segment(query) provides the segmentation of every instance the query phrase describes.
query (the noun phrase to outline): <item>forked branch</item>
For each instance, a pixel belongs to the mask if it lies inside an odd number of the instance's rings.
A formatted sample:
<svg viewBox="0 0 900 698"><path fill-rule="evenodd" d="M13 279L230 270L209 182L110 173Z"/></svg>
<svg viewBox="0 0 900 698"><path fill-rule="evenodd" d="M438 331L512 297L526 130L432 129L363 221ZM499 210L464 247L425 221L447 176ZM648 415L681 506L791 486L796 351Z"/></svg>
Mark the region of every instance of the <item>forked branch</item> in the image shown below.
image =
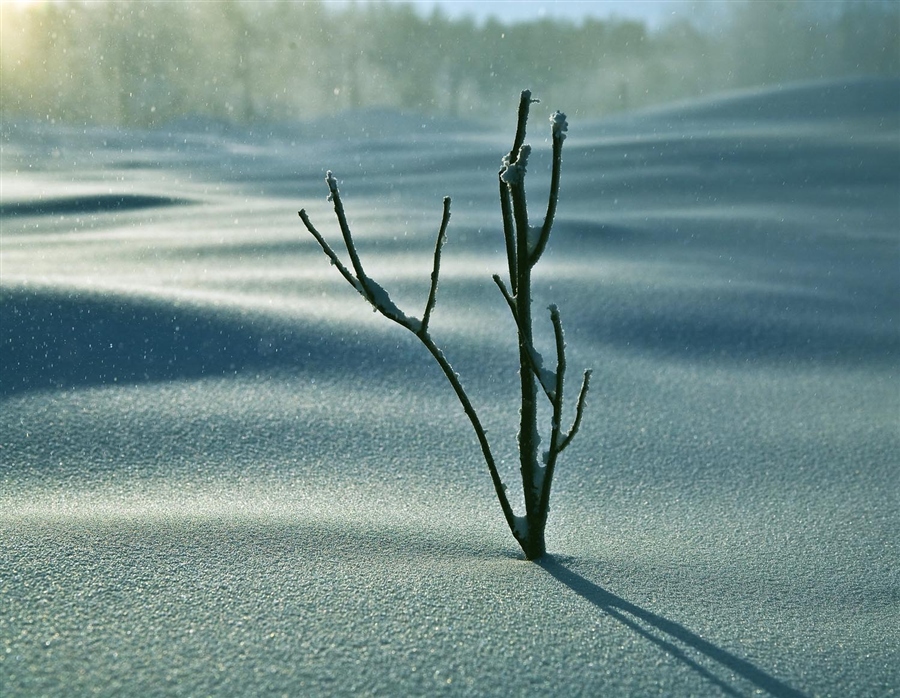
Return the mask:
<svg viewBox="0 0 900 698"><path fill-rule="evenodd" d="M348 252L356 271L355 277L341 261L324 238L312 224L304 209L298 213L306 228L314 237L324 252L348 282L381 314L405 328L417 336L438 364L454 391L475 432L506 520L513 533L519 541L519 531L515 516L506 494L506 487L501 478L484 428L458 376L447 359L427 331L429 321L435 305L440 267L440 257L450 216L450 197L444 197L442 221L435 246L430 290L422 320L406 316L390 299L386 291L364 273L350 229L347 223L336 181L329 170L326 178L330 191L330 196Z"/></svg>

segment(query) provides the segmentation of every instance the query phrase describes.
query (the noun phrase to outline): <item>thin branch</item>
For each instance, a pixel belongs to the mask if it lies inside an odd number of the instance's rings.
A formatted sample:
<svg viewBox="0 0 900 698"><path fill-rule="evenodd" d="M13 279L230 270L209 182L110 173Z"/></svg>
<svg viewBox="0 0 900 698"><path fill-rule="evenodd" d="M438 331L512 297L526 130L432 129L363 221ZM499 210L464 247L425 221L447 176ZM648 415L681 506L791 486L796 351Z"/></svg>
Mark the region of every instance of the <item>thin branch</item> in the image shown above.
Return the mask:
<svg viewBox="0 0 900 698"><path fill-rule="evenodd" d="M561 408L563 400L563 385L566 368L565 345L561 321L558 307L554 304L549 307L552 322L554 330L557 360L556 379L555 401Z"/></svg>
<svg viewBox="0 0 900 698"><path fill-rule="evenodd" d="M545 516L549 507L549 497L557 459L561 450L559 446L564 394L563 390L566 365L564 336L559 311L557 305L551 305L549 309L554 330L557 360L556 381L555 392L552 400L553 410L551 422L551 438L544 472L539 509Z"/></svg>
<svg viewBox="0 0 900 698"><path fill-rule="evenodd" d="M552 127L553 155L551 183L547 210L539 237L536 246L529 259L529 263L534 266L542 255L546 247L554 220L559 196L559 192L563 142L566 137L567 124L565 115L558 111L551 117Z"/></svg>
<svg viewBox="0 0 900 698"><path fill-rule="evenodd" d="M528 118L531 104L540 101L532 98L531 90L523 90L520 95L517 120L517 127L512 149L503 160L503 166L500 172L500 198L510 277L513 294L518 294L519 278L519 263L528 263L528 257L519 253L516 242L516 234L521 235L527 240L527 209L523 206L516 206L516 197L511 181L524 179L524 162L521 163L521 175L510 180L505 178L505 174L509 169L517 166L522 155L527 159L529 150L523 150ZM515 233L513 227L514 217L510 207L509 195L512 195L515 212ZM521 189L521 203L524 203L524 185ZM519 225L524 220L525 228Z"/></svg>
<svg viewBox="0 0 900 698"><path fill-rule="evenodd" d="M443 215L435 245L433 267L431 278L431 286L422 321L420 332L423 334L427 333L431 315L435 305L438 282L440 270L440 261L442 248L446 238L446 231L449 223L450 215L450 208L451 200L449 196L443 198Z"/></svg>
<svg viewBox="0 0 900 698"><path fill-rule="evenodd" d="M509 186L513 207L513 211L516 230L517 250L517 270L520 286L524 266L528 266L530 257L528 251L529 225L524 181L523 180ZM521 175L524 175L524 167Z"/></svg>
<svg viewBox="0 0 900 698"><path fill-rule="evenodd" d="M365 290L366 297L371 301L372 295L371 290L367 284L368 278L365 273L353 241L342 203L336 180L330 169L326 175L326 181L330 190L330 196L334 209L351 262L359 282Z"/></svg>
<svg viewBox="0 0 900 698"><path fill-rule="evenodd" d="M506 494L506 487L502 481L493 456L486 433L471 402L462 385L458 376L442 352L427 334L417 334L419 338L439 365L454 391L466 415L469 419L478 440L506 521L515 538L522 544L521 538L516 525L516 518Z"/></svg>
<svg viewBox="0 0 900 698"><path fill-rule="evenodd" d="M555 439L559 437L558 422L554 424L554 431L543 479L539 509L540 515L545 521L549 511L549 500L555 466L557 458L568 445L577 432L582 419L589 382L592 372L589 368L585 372L577 403L575 420L568 434L559 441L558 445L554 444ZM554 404L554 419L559 420L562 406L561 399L558 403Z"/></svg>
<svg viewBox="0 0 900 698"><path fill-rule="evenodd" d="M498 274L493 274L492 278L500 290L508 304L516 322L518 324L517 312L516 308L514 295L510 294L505 284Z"/></svg>
<svg viewBox="0 0 900 698"><path fill-rule="evenodd" d="M506 183L512 206L512 212L515 225L516 273L516 281L514 291L519 302L530 303L530 298L524 299L530 294L530 290L523 294L521 289L529 287L530 272L529 227L526 193L524 184L528 161L532 147L526 144L521 146L517 152L515 162L511 162L511 156L504 159L504 166L500 172L500 181Z"/></svg>
<svg viewBox="0 0 900 698"><path fill-rule="evenodd" d="M583 414L586 396L589 388L589 384L592 373L592 369L587 369L584 373L583 381L581 387L577 403L575 419L572 426L569 431L563 439L559 446L558 452L562 452L568 445L576 434L580 426Z"/></svg>
<svg viewBox="0 0 900 698"><path fill-rule="evenodd" d="M515 164L517 158L520 150L524 142L528 117L531 104L540 101L531 98L531 90L523 90L520 95L520 100L518 110L517 128L513 146L508 156L509 164Z"/></svg>
<svg viewBox="0 0 900 698"><path fill-rule="evenodd" d="M554 385L558 379L556 374L543 368L543 359L533 346L529 346L526 354L530 368L537 379L549 401L553 404L555 400L554 388L549 384L552 378ZM521 335L521 329L518 312L515 299L509 292L499 275L494 274L492 277L499 288L510 309L512 316Z"/></svg>
<svg viewBox="0 0 900 698"><path fill-rule="evenodd" d="M311 222L304 208L298 212L307 230L311 233L330 260L333 265L337 267L342 276L362 295L366 298L366 292L359 282L343 264L322 236L316 229Z"/></svg>
<svg viewBox="0 0 900 698"><path fill-rule="evenodd" d="M499 174L499 192L504 235L508 262L509 273L513 294L517 293L517 255L513 217L511 208L509 188L503 179L503 175L505 170L505 165Z"/></svg>

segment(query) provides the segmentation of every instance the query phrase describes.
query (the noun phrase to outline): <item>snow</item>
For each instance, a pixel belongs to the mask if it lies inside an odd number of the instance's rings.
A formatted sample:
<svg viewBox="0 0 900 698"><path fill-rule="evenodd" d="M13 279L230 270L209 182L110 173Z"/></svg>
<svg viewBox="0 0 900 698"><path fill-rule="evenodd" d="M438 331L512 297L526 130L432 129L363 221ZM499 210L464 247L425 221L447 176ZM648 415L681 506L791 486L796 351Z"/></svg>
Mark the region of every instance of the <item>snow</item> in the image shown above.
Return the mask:
<svg viewBox="0 0 900 698"><path fill-rule="evenodd" d="M552 132L554 137L564 141L566 137L566 133L568 129L568 125L566 115L560 111L556 111L550 118Z"/></svg>
<svg viewBox="0 0 900 698"><path fill-rule="evenodd" d="M329 188L329 194L327 198L329 202L333 201L334 197L338 192L338 188L337 181L333 174L331 170L326 171L326 182Z"/></svg>
<svg viewBox="0 0 900 698"><path fill-rule="evenodd" d="M0 692L5 697L105 693L156 695L729 695L886 696L900 687L898 349L899 83L867 79L749 91L596 122L572 121L565 149L559 210L550 243L533 279L536 308L554 302L564 312L569 371L592 365L595 373L580 432L557 463L547 538L552 560L526 563L506 526L472 431L450 388L416 337L371 311L328 261L295 215L301 206L337 249L340 234L322 188L322 170L342 172L342 200L365 268L404 307L424 307L442 195L453 195L454 213L442 259L441 293L428 329L471 391L517 511L517 356L514 324L490 277L507 269L496 195L496 163L513 134L439 127L411 146L387 114L374 114L370 138L283 126L273 135L122 132L4 122L0 262ZM539 212L545 198L549 148L534 148L528 195ZM553 338L542 322L538 348L552 352Z"/></svg>
<svg viewBox="0 0 900 698"><path fill-rule="evenodd" d="M412 318L407 316L394 304L386 290L375 281L366 276L363 282L368 298L375 309L382 312L389 318L399 322L416 334L421 328L421 321L416 318Z"/></svg>
<svg viewBox="0 0 900 698"><path fill-rule="evenodd" d="M519 150L514 163L509 163L509 155L504 156L502 160L502 167L500 179L507 184L515 184L521 181L525 175L528 162L531 152L531 146L527 144L523 144Z"/></svg>

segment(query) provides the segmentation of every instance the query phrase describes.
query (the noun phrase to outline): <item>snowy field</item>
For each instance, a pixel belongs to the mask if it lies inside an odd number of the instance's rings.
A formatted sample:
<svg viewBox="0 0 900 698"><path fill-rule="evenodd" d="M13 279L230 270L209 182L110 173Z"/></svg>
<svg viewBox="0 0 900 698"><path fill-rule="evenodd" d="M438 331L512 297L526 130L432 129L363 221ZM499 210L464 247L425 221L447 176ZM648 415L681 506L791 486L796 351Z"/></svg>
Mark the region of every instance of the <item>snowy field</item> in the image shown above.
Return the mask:
<svg viewBox="0 0 900 698"><path fill-rule="evenodd" d="M367 269L408 313L422 313L443 195L454 200L432 333L460 374L488 429L511 492L519 491L515 451L517 370L513 323L490 275L506 270L496 193L499 159L511 148L517 95L489 127L385 112L354 114L314 123L246 129L189 121L151 132L4 123L0 255L0 695L144 695L887 696L900 694L900 299L900 82L857 80L734 94L597 122L569 115L558 223L535 277L535 308L560 305L573 377L590 365L595 373L582 431L559 461L547 537L551 560L527 563L506 527L473 433L449 386L413 335L375 314L332 268L296 214L304 206L319 229L339 244L323 174L333 169ZM529 186L534 217L542 210L549 180L549 112L566 105L540 104L531 112ZM550 321L539 313L535 323L549 348Z"/></svg>

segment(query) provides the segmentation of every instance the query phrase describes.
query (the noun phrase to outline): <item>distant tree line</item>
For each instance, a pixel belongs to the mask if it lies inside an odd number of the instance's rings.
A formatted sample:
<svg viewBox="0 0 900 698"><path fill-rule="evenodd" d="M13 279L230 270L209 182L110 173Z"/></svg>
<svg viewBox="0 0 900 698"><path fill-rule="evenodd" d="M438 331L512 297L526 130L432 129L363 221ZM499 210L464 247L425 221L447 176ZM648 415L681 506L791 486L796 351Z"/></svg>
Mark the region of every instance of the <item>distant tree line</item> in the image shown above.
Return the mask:
<svg viewBox="0 0 900 698"><path fill-rule="evenodd" d="M22 6L3 4L0 52L0 108L5 118L24 117L66 122L151 126L188 115L240 122L294 120L350 108L382 106L487 118L526 86L552 105L564 105L571 115L595 115L700 95L726 88L859 74L900 75L900 4L891 0L861 0L826 3L809 0L728 3L728 17L713 24L680 19L652 32L641 22L623 20L568 22L546 19L518 24L450 18L436 11L425 18L410 5L381 3L349 4L336 9L323 2L277 0L258 2L236 0L229 2L51 2Z"/></svg>

